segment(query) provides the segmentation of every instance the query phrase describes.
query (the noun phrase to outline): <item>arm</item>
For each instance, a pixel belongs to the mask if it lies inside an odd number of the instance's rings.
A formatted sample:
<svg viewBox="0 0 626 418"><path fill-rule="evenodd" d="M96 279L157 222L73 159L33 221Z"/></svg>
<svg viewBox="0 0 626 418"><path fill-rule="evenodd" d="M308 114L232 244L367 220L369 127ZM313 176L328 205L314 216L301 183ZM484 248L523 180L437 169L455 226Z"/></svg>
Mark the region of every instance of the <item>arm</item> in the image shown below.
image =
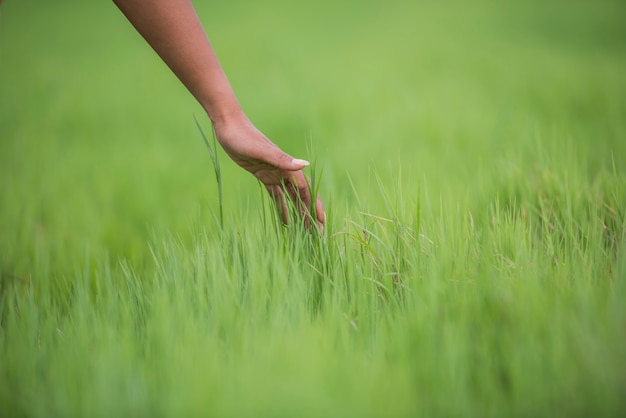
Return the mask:
<svg viewBox="0 0 626 418"><path fill-rule="evenodd" d="M292 158L258 131L243 112L207 37L190 0L113 0L116 5L204 108L213 123L217 139L228 155L240 166L251 173L264 184L276 203L283 216L283 221L287 222L286 203L282 185L284 184L289 198L298 204L305 221L309 222L307 214L311 207L311 198L302 169L308 165L307 161ZM315 204L316 220L321 228L324 221L323 202L318 198Z"/></svg>

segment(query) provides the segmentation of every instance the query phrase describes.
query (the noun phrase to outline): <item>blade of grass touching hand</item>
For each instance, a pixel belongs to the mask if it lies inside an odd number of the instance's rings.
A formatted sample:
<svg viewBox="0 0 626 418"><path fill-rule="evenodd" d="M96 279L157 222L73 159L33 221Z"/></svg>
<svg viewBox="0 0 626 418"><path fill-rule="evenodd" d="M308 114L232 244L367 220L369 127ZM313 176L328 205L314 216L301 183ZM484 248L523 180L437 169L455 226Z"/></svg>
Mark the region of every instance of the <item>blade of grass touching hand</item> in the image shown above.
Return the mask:
<svg viewBox="0 0 626 418"><path fill-rule="evenodd" d="M317 199L319 195L319 189L322 176L323 176L324 168L323 166L318 172L317 168L316 159L314 159L313 164L309 166L310 174L310 181L307 182L307 186L311 197L311 201L309 211L309 215L313 224L313 225L317 225L318 221L317 206ZM313 138L309 136L307 144L307 155L314 155L313 149L314 150L312 139Z"/></svg>
<svg viewBox="0 0 626 418"><path fill-rule="evenodd" d="M220 216L220 225L223 230L224 225L223 216L223 203L222 192L221 171L217 151L217 146L215 132L213 128L213 147L209 142L206 136L195 115L194 116L194 120L197 127L209 153L213 166L216 178L218 189L219 208Z"/></svg>

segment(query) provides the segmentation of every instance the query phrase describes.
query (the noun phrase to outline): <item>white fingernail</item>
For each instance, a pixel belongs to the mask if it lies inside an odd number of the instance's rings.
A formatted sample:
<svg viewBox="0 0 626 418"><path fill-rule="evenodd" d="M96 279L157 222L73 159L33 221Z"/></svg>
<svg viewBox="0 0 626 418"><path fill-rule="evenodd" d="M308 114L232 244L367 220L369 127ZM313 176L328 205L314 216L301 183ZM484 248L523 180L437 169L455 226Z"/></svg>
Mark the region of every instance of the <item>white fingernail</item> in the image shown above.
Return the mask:
<svg viewBox="0 0 626 418"><path fill-rule="evenodd" d="M308 166L311 164L308 161L300 159L293 159L292 162L294 164Z"/></svg>

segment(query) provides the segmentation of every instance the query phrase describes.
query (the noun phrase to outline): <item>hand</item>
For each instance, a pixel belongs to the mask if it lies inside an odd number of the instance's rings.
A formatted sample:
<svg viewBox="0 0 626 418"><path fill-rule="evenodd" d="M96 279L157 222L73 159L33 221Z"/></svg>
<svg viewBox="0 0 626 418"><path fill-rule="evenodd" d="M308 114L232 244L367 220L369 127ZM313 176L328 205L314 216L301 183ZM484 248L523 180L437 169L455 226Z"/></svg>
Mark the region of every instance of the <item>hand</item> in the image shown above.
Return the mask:
<svg viewBox="0 0 626 418"><path fill-rule="evenodd" d="M319 230L322 231L325 220L325 215L322 202L318 195L315 204L315 214L311 214L311 195L309 190L310 180L301 170L310 164L306 161L295 159L284 152L257 129L248 119L242 121L225 125L214 124L217 139L225 151L234 162L255 176L258 180L262 182L273 199L284 223L289 224L287 199L291 199L292 203L297 207L305 226L309 227L313 216Z"/></svg>

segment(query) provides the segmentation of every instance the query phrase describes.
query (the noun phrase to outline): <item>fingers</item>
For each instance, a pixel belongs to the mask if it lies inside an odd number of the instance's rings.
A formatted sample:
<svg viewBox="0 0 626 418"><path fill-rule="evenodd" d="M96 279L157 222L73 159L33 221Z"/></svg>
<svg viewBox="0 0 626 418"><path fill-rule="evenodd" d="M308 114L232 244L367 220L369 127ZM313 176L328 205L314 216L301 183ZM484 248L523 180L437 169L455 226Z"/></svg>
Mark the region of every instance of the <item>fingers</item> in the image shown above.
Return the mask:
<svg viewBox="0 0 626 418"><path fill-rule="evenodd" d="M268 163L273 166L279 169L287 171L298 171L310 165L308 161L291 157L291 156L283 151L277 146L269 142L272 146L268 149L264 159Z"/></svg>
<svg viewBox="0 0 626 418"><path fill-rule="evenodd" d="M276 160L271 162L277 168L288 171L298 171L310 165L308 161L300 159L296 159L281 151L273 158Z"/></svg>
<svg viewBox="0 0 626 418"><path fill-rule="evenodd" d="M316 213L318 225L318 228L322 231L323 231L323 227L326 221L326 216L321 198L317 195L316 202Z"/></svg>
<svg viewBox="0 0 626 418"><path fill-rule="evenodd" d="M284 224L289 224L289 206L292 205L306 229L310 229L315 227L322 233L325 220L324 209L321 198L317 196L313 207L312 202L312 198L309 187L310 180L300 172L292 176L292 181L278 185L267 185L266 187L273 199L277 209L280 218Z"/></svg>
<svg viewBox="0 0 626 418"><path fill-rule="evenodd" d="M264 183L273 198L283 223L289 224L289 213L287 199L289 199L307 229L314 224L321 232L325 217L322 203L320 198L316 196L313 208L309 178L304 175L302 169L310 164L307 160L295 159L270 142L271 146L264 151L263 161L270 167L254 172L255 176Z"/></svg>
<svg viewBox="0 0 626 418"><path fill-rule="evenodd" d="M273 199L279 216L284 224L288 224L288 209L287 204L282 187L278 185L270 185L265 187Z"/></svg>
<svg viewBox="0 0 626 418"><path fill-rule="evenodd" d="M309 228L311 221L310 216L311 198L306 178L302 175L300 175L301 179L293 183L289 183L286 188L291 199L306 228Z"/></svg>

